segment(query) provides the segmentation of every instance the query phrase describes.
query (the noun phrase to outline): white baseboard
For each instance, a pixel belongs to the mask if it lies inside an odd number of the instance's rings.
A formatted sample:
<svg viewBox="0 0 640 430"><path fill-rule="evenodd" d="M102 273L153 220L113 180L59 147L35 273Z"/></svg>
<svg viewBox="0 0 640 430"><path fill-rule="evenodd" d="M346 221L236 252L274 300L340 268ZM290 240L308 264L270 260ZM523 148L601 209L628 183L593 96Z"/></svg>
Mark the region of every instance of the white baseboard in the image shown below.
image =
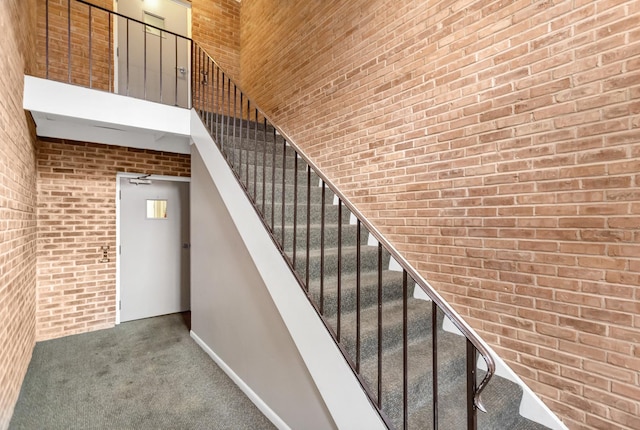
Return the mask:
<svg viewBox="0 0 640 430"><path fill-rule="evenodd" d="M289 426L245 383L207 344L196 334L191 329L190 334L194 340L213 360L234 382L256 406L279 430L291 430Z"/></svg>

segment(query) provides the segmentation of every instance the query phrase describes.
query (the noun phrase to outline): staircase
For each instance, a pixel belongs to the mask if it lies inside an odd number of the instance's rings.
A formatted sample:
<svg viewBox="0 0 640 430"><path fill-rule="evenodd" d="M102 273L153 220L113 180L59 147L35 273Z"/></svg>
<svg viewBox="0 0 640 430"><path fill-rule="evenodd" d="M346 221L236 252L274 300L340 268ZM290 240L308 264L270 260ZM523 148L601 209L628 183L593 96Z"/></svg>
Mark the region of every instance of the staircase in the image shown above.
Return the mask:
<svg viewBox="0 0 640 430"><path fill-rule="evenodd" d="M300 155L206 53L189 39L182 38L191 49L192 69L192 104L220 149L304 291L388 427L400 429L463 429L530 430L547 428L522 417L518 411L522 394L520 386L495 375L495 364L486 345L426 282L341 195L336 195L325 178ZM59 36L55 27L49 28L49 5L46 1L45 50L47 78L74 83L88 71L88 87L112 91L111 45L93 46L91 42L99 39L93 32L99 20L108 30L108 40L112 40L112 21L116 19L143 27L148 25L80 0L75 0L72 7L85 11L73 17L88 22L88 33L73 33L90 45L86 68L73 68L70 31L66 34L68 50L65 56L49 56L49 40ZM94 68L108 70L105 82L93 81ZM71 1L66 3L67 29L72 27ZM161 103L178 104L177 84L173 100L160 99ZM175 37L177 47L179 36L156 27L159 32ZM442 329L452 325L459 329L459 334ZM487 372L478 368L478 362L487 364ZM54 8L50 15L58 17L59 11Z"/></svg>
<svg viewBox="0 0 640 430"><path fill-rule="evenodd" d="M445 314L432 300L414 297L415 290L420 288L394 260L388 251L371 236L326 184L264 118L257 114L252 121L236 107L235 117L202 110L200 114L267 228L315 307L389 427L415 429L434 428L455 430L469 428L467 405L467 338L443 329ZM495 375L482 394L482 402L488 412L477 414L477 429L509 429L537 430L545 427L522 417L518 411L522 394L520 386ZM484 372L478 370L477 383L484 377Z"/></svg>

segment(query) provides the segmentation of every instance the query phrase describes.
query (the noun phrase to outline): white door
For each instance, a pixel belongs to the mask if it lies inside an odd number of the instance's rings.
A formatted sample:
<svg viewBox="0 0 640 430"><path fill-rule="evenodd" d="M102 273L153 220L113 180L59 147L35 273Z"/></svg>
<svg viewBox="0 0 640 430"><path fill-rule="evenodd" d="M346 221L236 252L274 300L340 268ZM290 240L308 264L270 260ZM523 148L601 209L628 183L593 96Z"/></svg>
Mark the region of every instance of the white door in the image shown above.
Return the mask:
<svg viewBox="0 0 640 430"><path fill-rule="evenodd" d="M117 18L117 45L118 93L157 102L188 107L190 46L186 40L133 21ZM183 3L176 0L116 0L117 12L133 19L186 37L190 36L190 8L187 3Z"/></svg>
<svg viewBox="0 0 640 430"><path fill-rule="evenodd" d="M189 184L185 182L176 182L152 179L151 184L136 184L129 178L120 178L120 318L121 322L190 310L189 271Z"/></svg>

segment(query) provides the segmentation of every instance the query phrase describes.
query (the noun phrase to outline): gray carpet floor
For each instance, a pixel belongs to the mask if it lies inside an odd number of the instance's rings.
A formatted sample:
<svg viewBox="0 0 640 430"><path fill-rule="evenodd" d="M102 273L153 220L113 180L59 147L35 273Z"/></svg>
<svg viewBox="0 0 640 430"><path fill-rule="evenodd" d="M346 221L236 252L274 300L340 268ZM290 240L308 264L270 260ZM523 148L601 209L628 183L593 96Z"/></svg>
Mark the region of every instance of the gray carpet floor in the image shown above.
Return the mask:
<svg viewBox="0 0 640 430"><path fill-rule="evenodd" d="M274 429L273 425L229 378L191 338L181 314L175 314L119 324L115 328L37 343L9 429L261 429Z"/></svg>

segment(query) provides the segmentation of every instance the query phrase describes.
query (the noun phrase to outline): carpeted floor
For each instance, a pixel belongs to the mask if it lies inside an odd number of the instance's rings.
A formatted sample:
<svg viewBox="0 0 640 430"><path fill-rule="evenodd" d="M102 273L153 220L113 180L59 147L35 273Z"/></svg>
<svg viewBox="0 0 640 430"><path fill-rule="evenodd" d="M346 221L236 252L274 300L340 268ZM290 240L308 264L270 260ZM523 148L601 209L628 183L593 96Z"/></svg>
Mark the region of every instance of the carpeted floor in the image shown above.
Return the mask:
<svg viewBox="0 0 640 430"><path fill-rule="evenodd" d="M271 429L275 428L245 395L192 339L181 314L175 314L119 324L116 328L37 343L9 429L255 429Z"/></svg>

